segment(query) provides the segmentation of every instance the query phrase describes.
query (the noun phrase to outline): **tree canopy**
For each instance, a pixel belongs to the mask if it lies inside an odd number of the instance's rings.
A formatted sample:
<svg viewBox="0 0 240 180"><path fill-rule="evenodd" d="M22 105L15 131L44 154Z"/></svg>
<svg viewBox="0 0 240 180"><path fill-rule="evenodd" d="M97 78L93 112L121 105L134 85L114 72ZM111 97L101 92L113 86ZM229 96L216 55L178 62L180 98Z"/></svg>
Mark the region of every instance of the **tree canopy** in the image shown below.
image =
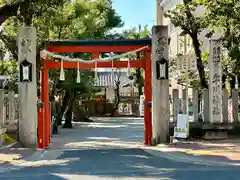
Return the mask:
<svg viewBox="0 0 240 180"><path fill-rule="evenodd" d="M198 73L199 73L200 83L202 88L208 88L207 78L207 74L204 69L204 60L203 56L205 56L201 50L201 41L199 37L200 33L209 28L209 32L206 34L206 38L211 38L214 33L218 33L222 35L221 38L224 48L224 52L227 52L227 56L223 53L223 80L227 76L232 78L233 74L238 76L238 79L240 79L240 60L239 62L240 55L239 42L240 34L238 30L240 26L239 15L240 15L238 10L240 3L240 1L230 0L183 0L183 4L179 4L173 9L168 11L165 15L172 22L175 27L179 27L182 31L181 36L189 35L191 37L194 51L196 56ZM200 12L200 9L202 9L203 14L196 14Z"/></svg>
<svg viewBox="0 0 240 180"><path fill-rule="evenodd" d="M201 55L201 45L198 36L201 31L205 28L207 27L203 18L203 17L198 16L194 16L194 12L198 6L198 5L195 1L189 0L183 0L183 4L178 4L175 9L171 10L168 11L164 16L168 17L175 27L179 27L182 31L180 35L183 36L188 35L191 37L194 51L196 56L197 68L199 73L200 83L203 89L204 88L208 88L208 84L205 75L205 71L204 66Z"/></svg>
<svg viewBox="0 0 240 180"><path fill-rule="evenodd" d="M92 1L78 0L73 2L68 0L38 0L16 1L7 1L0 1L1 6L0 11L1 23L3 28L0 34L0 39L4 44L4 52L9 51L13 59L17 60L17 48L16 43L18 31L18 28L24 24L27 25L33 25L37 30L37 60L38 68L39 70L41 65L39 51L45 47L42 46L43 42L49 39L104 39L112 28L121 27L123 24L121 18L112 7L112 3L111 0ZM58 111L60 120L66 113L66 127L71 127L72 111L72 106L78 96L91 96L98 91L98 88L94 87L92 82L94 73L90 70L81 70L81 83L76 83L77 69L65 69L65 81L60 81L59 76L60 72L59 69L53 69L49 71L50 89L50 100L55 102L55 97L59 96L61 100L61 109ZM91 58L91 54L87 53L64 53L61 55L67 55L71 57L89 59Z"/></svg>

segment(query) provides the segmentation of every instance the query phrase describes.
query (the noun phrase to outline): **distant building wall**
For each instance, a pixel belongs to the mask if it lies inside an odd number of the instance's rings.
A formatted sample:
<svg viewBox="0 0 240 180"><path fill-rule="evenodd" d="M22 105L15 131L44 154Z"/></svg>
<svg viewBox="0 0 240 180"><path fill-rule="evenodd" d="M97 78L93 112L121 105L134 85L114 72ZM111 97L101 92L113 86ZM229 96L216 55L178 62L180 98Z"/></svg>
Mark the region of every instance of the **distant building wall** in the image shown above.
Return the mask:
<svg viewBox="0 0 240 180"><path fill-rule="evenodd" d="M189 50L194 53L193 50L191 38L188 35L185 39L183 36L180 36L181 30L180 28L176 28L170 21L169 19L164 17L163 22L164 25L168 25L168 28L169 36L171 40L169 47L169 54L170 60L176 57L177 54L184 54L185 47L188 52ZM175 8L177 4L181 4L183 0L164 0L162 1L162 5L164 8L164 12L168 12L167 11ZM209 29L204 29L199 35L200 40L203 44L202 48L202 52L203 52L207 49L209 49L209 41L205 36L208 31L209 33ZM174 70L170 76L171 78L171 83L172 87L170 89L170 94L172 91L172 89L180 88L181 90L181 86L178 85L174 77L176 77L177 73L177 68L175 72ZM204 8L199 6L194 13L195 16L203 16L204 12ZM217 38L220 37L220 33L213 34L213 38ZM189 94L191 97L192 93L192 89L189 89ZM180 97L182 97L182 93L180 90Z"/></svg>

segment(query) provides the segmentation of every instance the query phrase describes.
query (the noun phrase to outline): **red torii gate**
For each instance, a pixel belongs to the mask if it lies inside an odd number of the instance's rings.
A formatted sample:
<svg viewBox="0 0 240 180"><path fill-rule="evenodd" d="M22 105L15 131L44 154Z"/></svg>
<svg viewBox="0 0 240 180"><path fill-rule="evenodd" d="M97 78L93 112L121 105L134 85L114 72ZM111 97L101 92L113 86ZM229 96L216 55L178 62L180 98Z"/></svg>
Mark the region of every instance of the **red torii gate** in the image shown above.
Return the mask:
<svg viewBox="0 0 240 180"><path fill-rule="evenodd" d="M146 39L132 40L126 39L128 40L70 40L48 41L44 44L48 52L88 52L92 54L92 59L99 59L100 53L113 52L127 52L136 50L145 47L143 51L143 57L139 59L135 60L130 60L130 64L131 68L143 68L145 73L144 88L145 99L144 108L144 144L151 145L152 141L152 125L151 110L148 104L152 99L152 81L151 48L151 39ZM51 59L44 57L42 61L41 78L41 91L40 98L44 105L39 111L38 118L38 147L43 148L48 147L50 141L51 131L50 133L51 125L51 120L49 100L49 93L48 74L49 69L54 68L61 68L61 62ZM128 68L128 61L121 61L113 60L113 65L111 61L105 62L107 61L101 62L101 60L96 62L98 68ZM74 61L63 61L63 68L95 68L95 63L86 63Z"/></svg>

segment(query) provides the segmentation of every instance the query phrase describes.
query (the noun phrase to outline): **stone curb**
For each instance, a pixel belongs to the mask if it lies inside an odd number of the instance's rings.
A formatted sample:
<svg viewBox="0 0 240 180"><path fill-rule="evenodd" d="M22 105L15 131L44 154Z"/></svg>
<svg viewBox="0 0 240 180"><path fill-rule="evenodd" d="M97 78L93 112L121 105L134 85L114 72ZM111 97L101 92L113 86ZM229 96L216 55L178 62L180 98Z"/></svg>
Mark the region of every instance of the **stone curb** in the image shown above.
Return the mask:
<svg viewBox="0 0 240 180"><path fill-rule="evenodd" d="M7 165L4 167L0 167L0 173L6 172L14 170L18 170L22 168L24 168L24 164L28 163L26 162L22 162L24 163L17 163L14 165ZM40 159L46 152L45 150L36 150L36 152L32 155L23 159L23 160L28 161L36 161Z"/></svg>
<svg viewBox="0 0 240 180"><path fill-rule="evenodd" d="M26 167L29 167L29 163L31 164L32 162L41 161L40 165L44 165L47 164L48 161L53 160L57 158L63 154L63 150L49 150L51 151L45 150L39 150L37 149L35 153L32 155L24 159L22 159L26 161L27 162L17 163L13 165L8 165L5 167L0 168L0 173L7 172L14 170L19 170Z"/></svg>
<svg viewBox="0 0 240 180"><path fill-rule="evenodd" d="M239 168L240 164L240 163L235 163L218 160L210 160L199 157L191 157L178 152L169 152L163 151L159 148L142 148L144 151L155 156L157 156L168 159L169 160L177 162L187 163L200 165L217 166L238 166Z"/></svg>
<svg viewBox="0 0 240 180"><path fill-rule="evenodd" d="M0 150L4 150L12 147L19 142L16 142L18 141L14 142L6 146L1 147Z"/></svg>

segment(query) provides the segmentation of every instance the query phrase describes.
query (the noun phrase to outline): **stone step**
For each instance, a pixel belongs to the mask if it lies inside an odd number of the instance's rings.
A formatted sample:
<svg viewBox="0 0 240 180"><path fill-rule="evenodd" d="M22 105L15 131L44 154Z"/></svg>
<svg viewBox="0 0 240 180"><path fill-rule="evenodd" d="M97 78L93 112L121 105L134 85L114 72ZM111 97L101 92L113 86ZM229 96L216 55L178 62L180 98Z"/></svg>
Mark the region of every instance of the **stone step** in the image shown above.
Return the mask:
<svg viewBox="0 0 240 180"><path fill-rule="evenodd" d="M203 137L203 139L208 140L212 140L227 139L228 137L228 135L226 131L209 131L205 132L205 133Z"/></svg>

